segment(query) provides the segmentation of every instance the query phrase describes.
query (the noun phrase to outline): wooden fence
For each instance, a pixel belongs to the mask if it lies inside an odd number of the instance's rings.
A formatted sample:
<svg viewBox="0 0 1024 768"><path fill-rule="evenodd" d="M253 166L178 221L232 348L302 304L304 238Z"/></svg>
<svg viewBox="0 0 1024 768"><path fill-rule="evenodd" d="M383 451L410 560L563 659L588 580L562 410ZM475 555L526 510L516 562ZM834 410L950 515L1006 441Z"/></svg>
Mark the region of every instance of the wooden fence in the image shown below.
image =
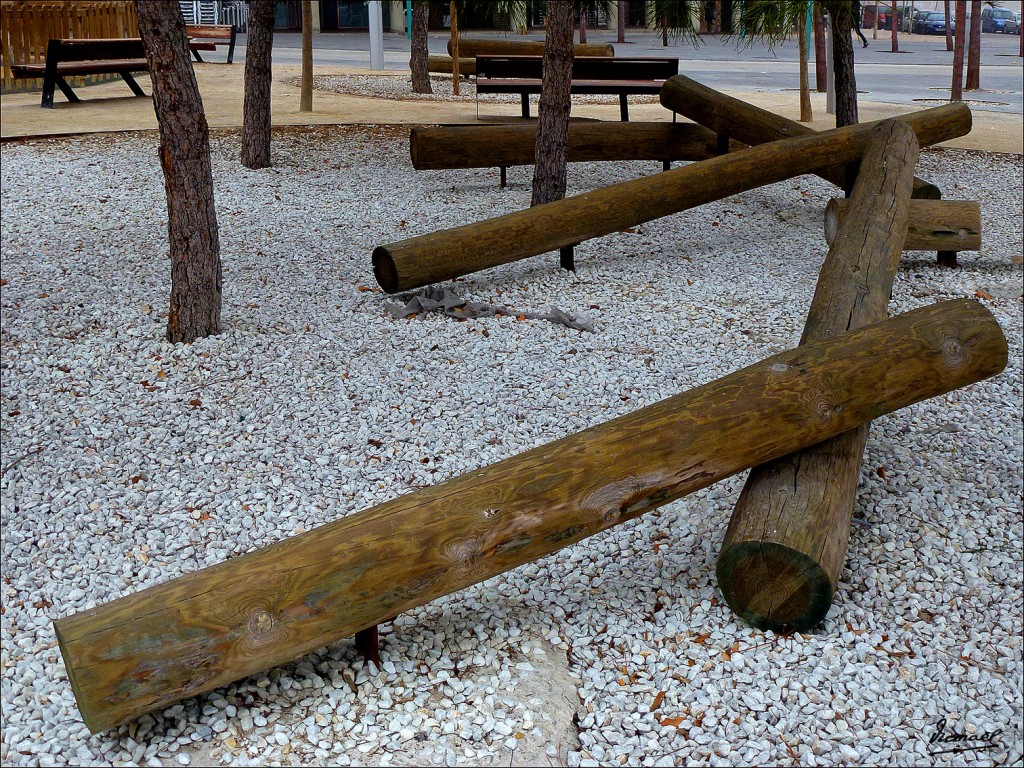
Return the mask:
<svg viewBox="0 0 1024 768"><path fill-rule="evenodd" d="M56 2L52 0L1 0L0 5L0 82L4 91L40 89L42 84L41 79L13 79L10 67L12 63L44 63L48 40L52 38L122 38L139 36L134 4L129 0L95 0Z"/></svg>

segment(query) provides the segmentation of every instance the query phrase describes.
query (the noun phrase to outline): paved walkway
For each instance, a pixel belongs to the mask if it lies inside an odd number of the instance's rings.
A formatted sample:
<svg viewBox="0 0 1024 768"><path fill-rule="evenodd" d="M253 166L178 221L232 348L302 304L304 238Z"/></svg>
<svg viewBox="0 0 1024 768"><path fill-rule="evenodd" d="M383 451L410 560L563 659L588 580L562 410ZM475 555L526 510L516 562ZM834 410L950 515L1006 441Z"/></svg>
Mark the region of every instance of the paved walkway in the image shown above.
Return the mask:
<svg viewBox="0 0 1024 768"><path fill-rule="evenodd" d="M472 95L459 102L401 101L315 92L313 113L298 112L298 87L287 82L299 76L298 64L278 63L275 67L272 105L274 125L333 124L468 124L520 119L518 104L489 104L479 120ZM54 110L40 109L38 92L5 94L0 99L0 135L2 139L156 129L156 122L151 100L131 97L126 85L119 81L79 89L83 102L71 105L58 94ZM211 128L239 128L242 118L244 64L229 65L214 62L194 65ZM950 146L1024 155L1024 120L1020 114L974 110L974 128L968 136L946 143ZM729 94L795 119L798 115L798 94L794 92L766 92L751 90L725 89ZM861 121L877 119L912 111L916 106L860 100ZM668 121L672 116L658 104L636 104L629 107L632 121ZM618 120L618 105L577 105L573 107L573 116L610 120ZM809 125L820 130L834 126L834 118L825 111L825 94L812 94L815 121ZM370 74L365 67L317 65L316 74ZM408 71L393 70L382 74L406 79ZM146 75L138 77L146 92L152 92Z"/></svg>

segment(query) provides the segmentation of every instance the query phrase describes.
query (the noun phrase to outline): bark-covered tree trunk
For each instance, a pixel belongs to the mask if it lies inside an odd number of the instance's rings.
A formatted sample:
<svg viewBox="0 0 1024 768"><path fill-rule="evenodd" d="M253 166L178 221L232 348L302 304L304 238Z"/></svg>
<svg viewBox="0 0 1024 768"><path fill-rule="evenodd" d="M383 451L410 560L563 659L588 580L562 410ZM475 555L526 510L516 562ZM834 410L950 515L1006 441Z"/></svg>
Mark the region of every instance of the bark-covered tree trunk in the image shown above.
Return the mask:
<svg viewBox="0 0 1024 768"><path fill-rule="evenodd" d="M222 294L222 280L217 219L214 201L208 125L189 53L184 21L178 4L157 0L136 0L138 24L151 74L154 105L159 127L161 164L164 176L168 210L168 233L171 262L171 290L167 331L168 341L187 343L219 332Z"/></svg>
<svg viewBox="0 0 1024 768"><path fill-rule="evenodd" d="M628 15L628 4L627 0L618 0L617 5L617 42L621 44L625 43L626 16Z"/></svg>
<svg viewBox="0 0 1024 768"><path fill-rule="evenodd" d="M582 45L587 43L587 28L586 13L585 9L580 9L579 28L579 41Z"/></svg>
<svg viewBox="0 0 1024 768"><path fill-rule="evenodd" d="M951 89L951 101L962 101L964 53L966 30L966 0L956 0L955 9L955 32L953 66Z"/></svg>
<svg viewBox="0 0 1024 768"><path fill-rule="evenodd" d="M312 105L313 97L313 65L312 42L312 5L311 0L303 0L301 7L301 71L299 112L310 112L314 109Z"/></svg>
<svg viewBox="0 0 1024 768"><path fill-rule="evenodd" d="M271 166L271 125L272 45L276 5L274 0L250 0L244 79L243 125L241 140L241 163L252 170Z"/></svg>
<svg viewBox="0 0 1024 768"><path fill-rule="evenodd" d="M457 8L455 1L451 0L449 7L450 17L451 53L453 61L453 95L460 96L460 78L459 49L459 38Z"/></svg>
<svg viewBox="0 0 1024 768"><path fill-rule="evenodd" d="M813 20L815 55L815 87L817 92L827 92L827 61L825 35L824 16L820 2L816 1L813 4Z"/></svg>
<svg viewBox="0 0 1024 768"><path fill-rule="evenodd" d="M430 7L428 2L424 0L418 0L413 4L411 38L411 53L410 66L412 74L412 88L414 93L432 93L428 67L428 27Z"/></svg>
<svg viewBox="0 0 1024 768"><path fill-rule="evenodd" d="M536 159L531 206L564 198L567 180L567 141L571 102L570 92L573 56L573 3L564 1L548 3L546 17L546 31L543 61L543 78L539 109L536 148Z"/></svg>
<svg viewBox="0 0 1024 768"><path fill-rule="evenodd" d="M981 22L982 4L981 0L971 0L971 10L967 61L965 90L980 90L980 64L981 42Z"/></svg>
<svg viewBox="0 0 1024 768"><path fill-rule="evenodd" d="M808 71L808 57L809 53L806 21L802 20L798 25L799 70L800 122L807 122L813 120L810 93Z"/></svg>
<svg viewBox="0 0 1024 768"><path fill-rule="evenodd" d="M946 46L946 50L951 52L954 50L950 19L951 21L951 9L950 0L944 0L945 30Z"/></svg>
<svg viewBox="0 0 1024 768"><path fill-rule="evenodd" d="M893 8L892 15L890 19L891 45L891 52L895 53L899 53L898 40L898 28L897 17L895 8Z"/></svg>
<svg viewBox="0 0 1024 768"><path fill-rule="evenodd" d="M852 41L852 20L849 12L832 12L832 36L836 105L836 126L841 127L858 123L857 90L854 67L854 51Z"/></svg>

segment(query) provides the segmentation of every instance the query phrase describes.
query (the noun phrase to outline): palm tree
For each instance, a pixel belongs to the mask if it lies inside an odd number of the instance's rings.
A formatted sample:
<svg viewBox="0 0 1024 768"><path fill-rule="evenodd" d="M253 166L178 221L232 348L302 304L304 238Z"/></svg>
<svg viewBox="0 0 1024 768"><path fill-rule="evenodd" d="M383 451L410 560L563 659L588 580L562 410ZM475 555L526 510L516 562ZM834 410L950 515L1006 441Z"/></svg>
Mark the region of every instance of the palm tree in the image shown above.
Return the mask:
<svg viewBox="0 0 1024 768"><path fill-rule="evenodd" d="M844 0L823 0L820 4L823 11L828 14L832 32L832 47L835 77L836 103L836 127L858 123L858 112L854 66L854 49L852 44L853 6ZM794 26L805 24L806 6L804 0L752 0L747 4L745 25L748 45L758 39L766 40L770 46L785 39Z"/></svg>

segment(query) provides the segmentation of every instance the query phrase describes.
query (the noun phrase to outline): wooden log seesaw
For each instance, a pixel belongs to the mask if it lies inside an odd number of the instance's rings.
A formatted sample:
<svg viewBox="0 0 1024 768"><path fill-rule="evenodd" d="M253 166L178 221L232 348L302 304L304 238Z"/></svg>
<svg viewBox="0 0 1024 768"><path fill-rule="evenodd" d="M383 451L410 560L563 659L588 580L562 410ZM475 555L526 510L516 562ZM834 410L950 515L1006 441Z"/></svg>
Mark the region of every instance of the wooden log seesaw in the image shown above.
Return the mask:
<svg viewBox="0 0 1024 768"><path fill-rule="evenodd" d="M885 413L994 375L1007 365L1007 343L994 317L978 301L962 300L937 304L831 338L803 345L646 408L258 550L54 622L63 660L84 722L95 733L289 660L375 625L395 615L545 555L746 469L841 434Z"/></svg>
<svg viewBox="0 0 1024 768"><path fill-rule="evenodd" d="M650 176L620 183L473 224L427 234L377 247L372 254L373 271L380 286L388 293L406 291L583 242L764 185L820 170L859 162L875 123L865 123L767 143ZM922 147L966 134L971 128L970 108L960 103L914 112L901 117L914 130Z"/></svg>

